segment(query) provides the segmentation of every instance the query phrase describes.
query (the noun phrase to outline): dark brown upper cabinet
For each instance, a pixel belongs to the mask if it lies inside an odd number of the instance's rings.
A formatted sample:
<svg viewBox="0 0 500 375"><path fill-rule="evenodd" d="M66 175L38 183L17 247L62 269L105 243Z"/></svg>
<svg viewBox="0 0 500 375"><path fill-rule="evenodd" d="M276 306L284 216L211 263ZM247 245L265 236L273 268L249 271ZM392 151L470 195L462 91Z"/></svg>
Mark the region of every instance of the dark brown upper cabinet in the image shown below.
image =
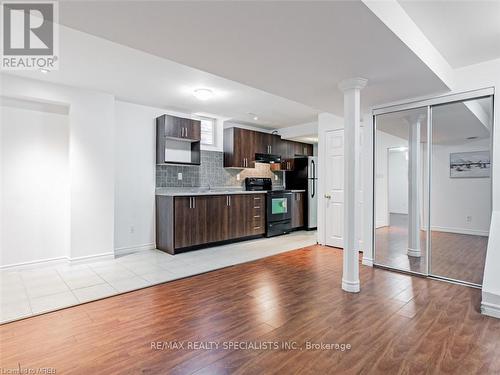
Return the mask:
<svg viewBox="0 0 500 375"><path fill-rule="evenodd" d="M177 117L169 115L163 115L156 118L156 164L177 164L200 165L201 126L201 122L197 120Z"/></svg>
<svg viewBox="0 0 500 375"><path fill-rule="evenodd" d="M294 141L282 140L279 135L233 127L224 130L224 168L253 168L255 165L255 154L265 154L280 155L284 162L277 166L272 165L272 170L293 170L293 159L297 156L312 156L313 152L312 145Z"/></svg>
<svg viewBox="0 0 500 375"><path fill-rule="evenodd" d="M157 118L157 124L163 128L165 138L185 141L192 142L196 142L201 141L201 121L196 120L168 115L163 115Z"/></svg>
<svg viewBox="0 0 500 375"><path fill-rule="evenodd" d="M255 168L255 157L256 149L255 140L257 132L250 130L233 127L224 130L224 168Z"/></svg>

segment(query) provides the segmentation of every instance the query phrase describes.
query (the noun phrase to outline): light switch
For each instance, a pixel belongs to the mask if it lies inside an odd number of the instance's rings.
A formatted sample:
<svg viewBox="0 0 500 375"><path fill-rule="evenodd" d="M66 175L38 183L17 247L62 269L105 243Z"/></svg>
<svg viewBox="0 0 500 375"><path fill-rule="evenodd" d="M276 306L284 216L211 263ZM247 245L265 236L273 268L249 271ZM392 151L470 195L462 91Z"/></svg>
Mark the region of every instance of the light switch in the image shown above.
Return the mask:
<svg viewBox="0 0 500 375"><path fill-rule="evenodd" d="M179 172L177 178L179 179L177 180L182 180L183 177L181 172Z"/></svg>
<svg viewBox="0 0 500 375"><path fill-rule="evenodd" d="M240 175L239 172L236 176L237 181L240 181Z"/></svg>

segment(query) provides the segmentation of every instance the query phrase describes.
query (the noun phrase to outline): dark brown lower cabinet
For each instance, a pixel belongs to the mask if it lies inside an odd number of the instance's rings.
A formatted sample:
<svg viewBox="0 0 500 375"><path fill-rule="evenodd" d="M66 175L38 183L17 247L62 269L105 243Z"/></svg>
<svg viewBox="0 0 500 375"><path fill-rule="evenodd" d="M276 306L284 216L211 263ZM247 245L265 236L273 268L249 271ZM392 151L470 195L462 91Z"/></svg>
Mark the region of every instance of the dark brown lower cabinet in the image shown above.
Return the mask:
<svg viewBox="0 0 500 375"><path fill-rule="evenodd" d="M209 230L208 209L209 201L206 196L198 196L194 197L176 197L174 207L174 224L175 247L179 248L198 245L208 242L209 238Z"/></svg>
<svg viewBox="0 0 500 375"><path fill-rule="evenodd" d="M291 222L292 228L299 228L304 226L305 202L305 193L301 192L294 192L292 198L292 217Z"/></svg>
<svg viewBox="0 0 500 375"><path fill-rule="evenodd" d="M184 250L201 245L265 234L265 194L232 194L231 195L183 196L156 196L156 240L158 249L174 254L180 249Z"/></svg>

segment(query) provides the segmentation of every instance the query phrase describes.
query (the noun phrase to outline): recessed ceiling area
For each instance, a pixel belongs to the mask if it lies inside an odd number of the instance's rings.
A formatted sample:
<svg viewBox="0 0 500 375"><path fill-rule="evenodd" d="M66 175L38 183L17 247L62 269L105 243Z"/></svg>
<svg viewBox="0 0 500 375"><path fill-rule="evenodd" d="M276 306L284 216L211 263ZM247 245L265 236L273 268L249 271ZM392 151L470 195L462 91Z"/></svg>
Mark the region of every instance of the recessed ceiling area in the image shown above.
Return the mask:
<svg viewBox="0 0 500 375"><path fill-rule="evenodd" d="M500 58L500 1L416 1L400 0L398 1L405 11L448 62L454 68L461 67L493 59Z"/></svg>
<svg viewBox="0 0 500 375"><path fill-rule="evenodd" d="M60 20L62 24L171 60L283 97L321 111L343 115L343 97L337 86L341 80L358 76L367 78L369 83L362 93L362 106L364 111L373 105L447 91L446 85L361 2L343 1L312 2L308 1L286 2L177 2L173 1L159 2L139 1L117 2L96 2L73 1L60 3ZM257 111L249 107L248 112Z"/></svg>

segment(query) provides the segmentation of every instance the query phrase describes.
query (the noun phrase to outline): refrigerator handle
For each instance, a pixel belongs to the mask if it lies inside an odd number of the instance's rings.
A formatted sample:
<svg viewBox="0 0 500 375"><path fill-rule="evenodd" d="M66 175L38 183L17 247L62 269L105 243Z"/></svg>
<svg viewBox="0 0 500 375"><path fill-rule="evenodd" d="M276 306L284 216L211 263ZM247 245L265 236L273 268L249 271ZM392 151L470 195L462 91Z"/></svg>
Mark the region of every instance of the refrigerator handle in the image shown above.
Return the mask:
<svg viewBox="0 0 500 375"><path fill-rule="evenodd" d="M311 197L314 198L315 194L315 183L316 179L312 179L312 192Z"/></svg>
<svg viewBox="0 0 500 375"><path fill-rule="evenodd" d="M311 160L312 178L315 179L316 177L316 172L315 163L313 159Z"/></svg>

